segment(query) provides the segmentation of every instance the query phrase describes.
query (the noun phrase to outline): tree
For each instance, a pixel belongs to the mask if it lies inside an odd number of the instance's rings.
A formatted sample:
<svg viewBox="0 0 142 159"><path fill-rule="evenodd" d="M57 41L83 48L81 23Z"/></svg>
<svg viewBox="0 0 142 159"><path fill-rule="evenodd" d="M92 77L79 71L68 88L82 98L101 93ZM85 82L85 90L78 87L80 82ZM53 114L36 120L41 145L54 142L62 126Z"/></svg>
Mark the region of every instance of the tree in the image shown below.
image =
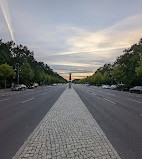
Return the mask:
<svg viewBox="0 0 142 159"><path fill-rule="evenodd" d="M122 69L120 65L116 66L118 67L115 67L112 73L112 77L119 83L121 82L125 82L126 78L125 74Z"/></svg>
<svg viewBox="0 0 142 159"><path fill-rule="evenodd" d="M17 74L15 72L12 67L13 66L11 66L7 64L3 64L1 65L0 66L0 76L4 81L5 87L6 89L7 80L8 78L13 77Z"/></svg>
<svg viewBox="0 0 142 159"><path fill-rule="evenodd" d="M139 63L139 67L137 67L135 71L136 71L136 74L140 79L142 82L142 57L141 55L141 59Z"/></svg>
<svg viewBox="0 0 142 159"><path fill-rule="evenodd" d="M24 84L28 85L27 84L31 83L34 76L34 71L32 70L30 65L27 61L26 59L25 63L21 66L20 78L20 82L21 80Z"/></svg>
<svg viewBox="0 0 142 159"><path fill-rule="evenodd" d="M94 83L98 85L102 83L103 81L103 77L101 73L100 72L96 72L95 75L93 75L94 78L93 79Z"/></svg>
<svg viewBox="0 0 142 159"><path fill-rule="evenodd" d="M106 70L103 75L103 83L108 84L112 83L111 82L111 80L108 72Z"/></svg>

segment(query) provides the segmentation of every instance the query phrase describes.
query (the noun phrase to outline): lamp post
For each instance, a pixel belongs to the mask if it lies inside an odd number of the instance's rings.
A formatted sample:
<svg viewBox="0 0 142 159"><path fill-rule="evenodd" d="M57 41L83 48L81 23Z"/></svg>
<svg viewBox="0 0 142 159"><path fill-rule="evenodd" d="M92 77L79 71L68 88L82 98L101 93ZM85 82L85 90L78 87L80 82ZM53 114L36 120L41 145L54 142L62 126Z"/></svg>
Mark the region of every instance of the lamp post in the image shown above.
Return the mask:
<svg viewBox="0 0 142 159"><path fill-rule="evenodd" d="M113 84L113 80L111 72L110 71L110 75L111 85Z"/></svg>
<svg viewBox="0 0 142 159"><path fill-rule="evenodd" d="M17 72L16 71L17 75L17 84L19 84L19 70L20 72L19 67L19 63L16 63L15 68L15 69Z"/></svg>

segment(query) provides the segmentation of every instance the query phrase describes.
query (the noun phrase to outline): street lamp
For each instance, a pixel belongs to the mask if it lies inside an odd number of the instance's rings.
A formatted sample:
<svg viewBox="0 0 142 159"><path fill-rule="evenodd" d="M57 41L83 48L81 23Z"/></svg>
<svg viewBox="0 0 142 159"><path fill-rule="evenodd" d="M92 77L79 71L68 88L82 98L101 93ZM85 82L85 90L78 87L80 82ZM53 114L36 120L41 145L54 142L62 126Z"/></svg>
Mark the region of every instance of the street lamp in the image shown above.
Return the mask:
<svg viewBox="0 0 142 159"><path fill-rule="evenodd" d="M17 75L17 84L19 84L19 70L20 72L19 67L19 63L16 63L15 68Z"/></svg>

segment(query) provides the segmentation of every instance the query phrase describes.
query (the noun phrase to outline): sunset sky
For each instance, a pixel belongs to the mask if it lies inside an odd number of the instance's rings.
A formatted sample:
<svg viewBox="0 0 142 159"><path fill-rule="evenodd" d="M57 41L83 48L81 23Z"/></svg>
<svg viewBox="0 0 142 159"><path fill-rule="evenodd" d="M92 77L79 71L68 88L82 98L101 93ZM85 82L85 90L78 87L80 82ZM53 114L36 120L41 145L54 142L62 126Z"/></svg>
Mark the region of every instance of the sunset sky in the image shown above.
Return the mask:
<svg viewBox="0 0 142 159"><path fill-rule="evenodd" d="M35 57L38 61L42 61L46 63L63 77L68 78L68 73L72 72L73 78L82 78L93 74L95 70L106 63L113 63L116 58L123 53L124 48L129 48L132 44L137 43L142 36L142 0L0 0L0 37L4 42L14 40L16 44L26 45L29 49L34 51Z"/></svg>

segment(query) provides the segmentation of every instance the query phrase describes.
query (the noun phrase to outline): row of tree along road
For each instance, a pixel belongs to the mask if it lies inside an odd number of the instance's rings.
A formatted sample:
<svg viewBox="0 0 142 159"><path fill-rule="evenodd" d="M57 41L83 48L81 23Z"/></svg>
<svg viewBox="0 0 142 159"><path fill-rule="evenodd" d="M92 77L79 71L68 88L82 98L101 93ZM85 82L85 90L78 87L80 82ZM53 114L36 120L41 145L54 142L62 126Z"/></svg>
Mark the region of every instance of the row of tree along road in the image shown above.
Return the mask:
<svg viewBox="0 0 142 159"><path fill-rule="evenodd" d="M0 40L0 88L12 87L11 86L12 83L16 84L23 83L26 85L28 85L35 82L41 85L44 84L63 83L67 82L66 81L65 79L51 69L48 65L43 63L44 62L38 62L34 57L34 53L31 51L25 46L19 45L15 45L15 43L11 41L5 43Z"/></svg>
<svg viewBox="0 0 142 159"><path fill-rule="evenodd" d="M122 83L126 84L130 87L136 86L142 86L142 40L141 38L137 45L136 44L132 45L129 49L124 50L124 54L117 58L115 62L112 64L106 64L102 67L98 68L96 72L91 76L89 76L86 78L80 80L79 83L88 83L93 85L97 85L108 84L106 85L118 84Z"/></svg>

